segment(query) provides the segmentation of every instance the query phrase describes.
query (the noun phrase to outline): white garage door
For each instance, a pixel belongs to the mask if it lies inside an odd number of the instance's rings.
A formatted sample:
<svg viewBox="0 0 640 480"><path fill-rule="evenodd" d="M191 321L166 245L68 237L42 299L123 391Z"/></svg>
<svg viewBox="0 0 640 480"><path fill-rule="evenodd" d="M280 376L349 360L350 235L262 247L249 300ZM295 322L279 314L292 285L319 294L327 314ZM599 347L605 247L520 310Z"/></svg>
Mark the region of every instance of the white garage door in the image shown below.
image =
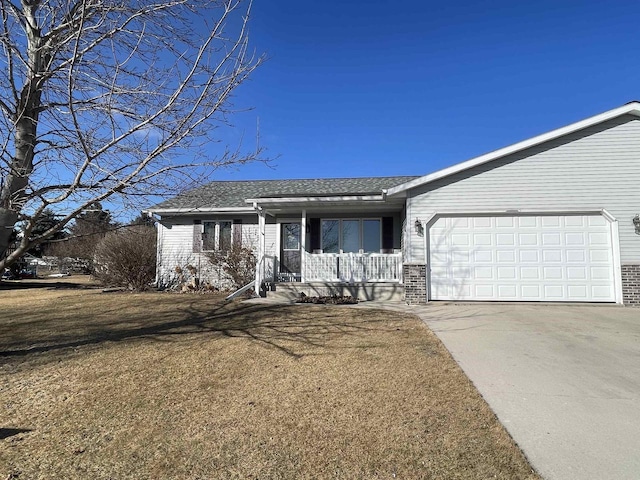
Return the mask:
<svg viewBox="0 0 640 480"><path fill-rule="evenodd" d="M614 273L610 224L603 216L566 216L440 217L429 230L430 272L431 299L439 300L548 301L615 302Z"/></svg>

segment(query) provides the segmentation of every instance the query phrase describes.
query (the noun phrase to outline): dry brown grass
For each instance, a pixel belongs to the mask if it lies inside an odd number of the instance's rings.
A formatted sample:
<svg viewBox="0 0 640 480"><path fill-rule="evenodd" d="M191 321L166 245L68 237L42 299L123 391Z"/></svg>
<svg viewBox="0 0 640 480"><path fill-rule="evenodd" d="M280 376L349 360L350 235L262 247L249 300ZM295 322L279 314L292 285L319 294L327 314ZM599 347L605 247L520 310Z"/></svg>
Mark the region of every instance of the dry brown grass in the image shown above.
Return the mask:
<svg viewBox="0 0 640 480"><path fill-rule="evenodd" d="M29 289L0 288L0 429L0 477L25 479L218 478L302 479L307 478L537 478L495 416L434 335L419 320L389 312L339 306L228 304L213 295L143 294L106 294L87 288L53 288L48 283Z"/></svg>

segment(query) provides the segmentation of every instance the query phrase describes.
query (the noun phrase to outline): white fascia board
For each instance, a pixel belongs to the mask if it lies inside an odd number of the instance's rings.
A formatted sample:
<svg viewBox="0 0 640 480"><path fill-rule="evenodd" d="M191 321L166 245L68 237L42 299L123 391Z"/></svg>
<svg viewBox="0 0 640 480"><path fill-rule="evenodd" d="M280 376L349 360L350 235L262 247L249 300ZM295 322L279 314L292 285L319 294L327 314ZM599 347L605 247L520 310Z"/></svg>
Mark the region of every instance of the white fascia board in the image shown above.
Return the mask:
<svg viewBox="0 0 640 480"><path fill-rule="evenodd" d="M215 208L210 208L205 207L201 208L174 208L148 209L143 212L153 213L158 215L177 214L187 215L192 214L194 215L203 213L212 214L246 213L249 214L255 213L255 209L251 207L237 207Z"/></svg>
<svg viewBox="0 0 640 480"><path fill-rule="evenodd" d="M501 217L506 216L538 216L561 215L602 215L609 223L616 220L606 209L574 208L556 208L554 209L516 209L494 210L452 209L433 213L427 219L418 219L423 225L427 225L438 218L445 217L486 217L497 216Z"/></svg>
<svg viewBox="0 0 640 480"><path fill-rule="evenodd" d="M531 138L523 141L446 168L389 189L387 195L392 196L411 189L446 177L506 156L584 129L626 114L634 115L640 117L640 102L630 102L630 103L575 123Z"/></svg>
<svg viewBox="0 0 640 480"><path fill-rule="evenodd" d="M610 220L615 218L610 215L608 211L602 208L574 208L570 207L568 208L561 207L550 209L503 209L482 210L464 209L450 209L436 212L434 216L458 217L471 216L529 216L562 215L601 215Z"/></svg>
<svg viewBox="0 0 640 480"><path fill-rule="evenodd" d="M277 197L253 199L244 200L248 203L260 205L277 204L305 203L322 202L381 202L385 200L384 195L369 195L365 196L333 196L301 197Z"/></svg>

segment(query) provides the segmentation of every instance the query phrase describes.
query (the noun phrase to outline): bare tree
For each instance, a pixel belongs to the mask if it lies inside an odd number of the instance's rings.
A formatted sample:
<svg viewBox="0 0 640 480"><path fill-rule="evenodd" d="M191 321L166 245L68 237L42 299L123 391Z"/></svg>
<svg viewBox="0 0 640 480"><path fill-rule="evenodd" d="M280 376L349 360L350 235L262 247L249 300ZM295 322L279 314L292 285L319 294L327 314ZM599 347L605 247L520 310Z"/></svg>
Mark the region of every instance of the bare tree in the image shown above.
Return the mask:
<svg viewBox="0 0 640 480"><path fill-rule="evenodd" d="M0 43L3 48L0 71L0 269L12 263L30 248L46 240L94 203L148 193L161 194L163 186L175 190L175 175L187 173L189 168L205 165L211 168L258 159L260 148L248 153L221 145L215 158L197 158L203 145L224 140L219 128L229 125L229 116L233 113L232 94L264 60L249 51L247 27L251 5L243 0L0 0ZM39 217L50 207L64 213L48 231L33 233ZM10 235L15 224L20 224L24 233L16 250L6 255Z"/></svg>

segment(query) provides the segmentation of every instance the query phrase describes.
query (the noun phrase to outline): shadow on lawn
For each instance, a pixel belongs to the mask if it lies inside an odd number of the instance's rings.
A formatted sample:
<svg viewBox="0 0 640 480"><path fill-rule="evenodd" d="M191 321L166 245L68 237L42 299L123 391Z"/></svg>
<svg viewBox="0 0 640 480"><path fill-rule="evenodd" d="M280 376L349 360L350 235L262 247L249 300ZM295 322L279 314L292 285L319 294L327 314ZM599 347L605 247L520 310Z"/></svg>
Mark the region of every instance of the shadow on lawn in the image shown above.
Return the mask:
<svg viewBox="0 0 640 480"><path fill-rule="evenodd" d="M24 280L0 281L0 291L22 290L33 289L45 289L54 290L58 289L71 290L78 290L97 289L104 288L98 285L89 283L83 284L76 281L69 281L48 279L40 280L37 279L33 280L24 279Z"/></svg>
<svg viewBox="0 0 640 480"><path fill-rule="evenodd" d="M0 440L2 440L21 433L27 433L32 431L31 429L13 428L1 428L0 426Z"/></svg>
<svg viewBox="0 0 640 480"><path fill-rule="evenodd" d="M185 306L175 305L160 314L150 314L147 318L139 317L132 318L128 321L117 314L118 306L114 304L111 311L101 312L114 317L113 322L85 319L86 323L93 327L93 331L73 332L79 325L73 323L65 333L63 321L55 332L45 338L37 339L28 346L24 346L24 340L7 345L0 344L0 359L17 358L57 351L61 353L65 350L111 342L133 341L143 339L155 341L171 341L190 335L210 335L214 338L234 337L243 338L275 348L291 357L300 358L305 355L296 346L326 348L332 342L340 337L356 335L368 331L385 329L381 322L398 315L380 313L374 314L341 306L313 306L248 304L242 302L206 304L194 300ZM37 331L39 327L56 321L50 319L40 318L31 322L29 327ZM144 322L144 326L133 325L137 322Z"/></svg>

